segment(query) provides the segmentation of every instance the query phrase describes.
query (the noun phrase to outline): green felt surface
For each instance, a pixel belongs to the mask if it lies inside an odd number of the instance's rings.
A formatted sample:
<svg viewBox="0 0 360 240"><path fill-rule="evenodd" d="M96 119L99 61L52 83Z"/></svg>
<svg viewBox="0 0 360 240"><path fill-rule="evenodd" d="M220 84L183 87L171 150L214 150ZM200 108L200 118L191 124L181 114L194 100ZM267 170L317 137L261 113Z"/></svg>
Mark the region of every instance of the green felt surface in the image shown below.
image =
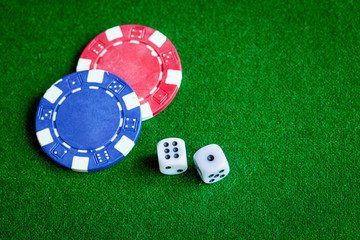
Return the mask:
<svg viewBox="0 0 360 240"><path fill-rule="evenodd" d="M251 0L229 1L82 1L2 1L0 3L0 69L1 73L0 106L0 239L161 239L360 239L360 211L360 135L359 122L360 112L359 51L360 3L354 0L335 1L257 1ZM44 92L58 79L74 71L79 56L86 44L99 33L111 27L125 24L141 24L159 30L169 38L178 50L183 65L183 79L181 87L173 102L160 114L144 123L137 144L125 159L109 169L94 173L77 173L64 169L51 161L43 152L36 139L34 122L37 105ZM204 184L197 174L191 158L198 148L215 142L222 147L230 163L231 172L223 181L210 185ZM178 137L186 140L189 168L183 175L163 176L158 170L156 154L156 143L165 137Z"/></svg>

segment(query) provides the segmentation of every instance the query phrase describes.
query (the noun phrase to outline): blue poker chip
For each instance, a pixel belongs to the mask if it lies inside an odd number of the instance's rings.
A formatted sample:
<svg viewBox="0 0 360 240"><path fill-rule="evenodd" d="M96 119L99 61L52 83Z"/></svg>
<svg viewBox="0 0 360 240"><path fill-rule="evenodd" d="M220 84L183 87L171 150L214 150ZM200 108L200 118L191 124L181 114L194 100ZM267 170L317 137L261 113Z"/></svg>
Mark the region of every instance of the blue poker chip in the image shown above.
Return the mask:
<svg viewBox="0 0 360 240"><path fill-rule="evenodd" d="M36 134L41 147L50 158L61 165L74 171L85 172L97 171L110 167L125 157L134 146L139 135L142 121L139 101L137 96L131 87L119 77L103 70L90 70L70 74L59 80L48 89L40 101L36 117Z"/></svg>

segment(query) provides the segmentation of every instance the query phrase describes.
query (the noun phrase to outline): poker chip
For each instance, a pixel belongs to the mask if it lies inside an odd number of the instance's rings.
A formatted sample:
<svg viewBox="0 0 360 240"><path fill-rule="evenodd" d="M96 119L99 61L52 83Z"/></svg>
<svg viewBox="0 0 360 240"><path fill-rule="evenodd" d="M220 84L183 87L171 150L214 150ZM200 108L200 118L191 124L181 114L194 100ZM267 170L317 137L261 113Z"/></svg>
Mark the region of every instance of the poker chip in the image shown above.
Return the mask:
<svg viewBox="0 0 360 240"><path fill-rule="evenodd" d="M148 27L139 25L121 25L109 29L98 35L86 46L81 55L77 65L77 71L93 69L101 69L112 73L124 79L134 90L139 98L142 114L142 120L146 120L151 118L165 109L174 98L180 86L182 77L182 71L180 59L175 48L168 38L160 32Z"/></svg>
<svg viewBox="0 0 360 240"><path fill-rule="evenodd" d="M131 87L123 80L117 76L102 70L89 70L70 74L59 80L48 89L40 101L37 111L36 120L36 134L41 147L50 158L61 165L74 171L85 172L97 171L110 167L125 157L133 148L139 135L141 127L141 110L137 95Z"/></svg>

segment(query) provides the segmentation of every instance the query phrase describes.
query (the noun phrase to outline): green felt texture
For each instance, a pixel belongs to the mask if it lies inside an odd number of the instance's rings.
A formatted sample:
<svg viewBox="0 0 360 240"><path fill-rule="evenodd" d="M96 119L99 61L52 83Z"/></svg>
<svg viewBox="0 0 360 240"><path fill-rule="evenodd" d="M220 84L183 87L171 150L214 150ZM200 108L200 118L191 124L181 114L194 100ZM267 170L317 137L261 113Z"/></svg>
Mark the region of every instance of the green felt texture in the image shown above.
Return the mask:
<svg viewBox="0 0 360 240"><path fill-rule="evenodd" d="M0 104L0 239L249 239L360 239L360 127L360 57L360 2L355 0L303 1L257 1L251 0L229 1L114 1L10 1L0 0L0 69L1 73ZM112 167L95 173L78 173L62 168L45 155L37 141L35 133L35 115L38 103L45 91L58 79L75 71L78 58L86 44L99 33L114 26L125 24L141 24L157 29L168 37L177 49L183 66L183 80L177 96L165 110L143 124L139 139L134 148L126 158ZM200 147L216 142L222 147L229 161L231 172L224 180L210 185L203 183L195 170L192 156ZM185 173L174 176L162 175L157 168L156 143L167 136L185 139L189 168Z"/></svg>

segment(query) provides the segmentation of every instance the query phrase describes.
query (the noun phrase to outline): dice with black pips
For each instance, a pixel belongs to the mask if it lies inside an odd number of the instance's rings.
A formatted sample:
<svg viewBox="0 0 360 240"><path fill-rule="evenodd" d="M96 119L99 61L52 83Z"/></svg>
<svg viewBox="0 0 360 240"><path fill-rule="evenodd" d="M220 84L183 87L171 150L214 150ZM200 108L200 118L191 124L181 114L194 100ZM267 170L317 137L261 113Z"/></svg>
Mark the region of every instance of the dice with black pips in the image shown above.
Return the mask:
<svg viewBox="0 0 360 240"><path fill-rule="evenodd" d="M174 175L182 173L186 171L188 167L187 160L185 144L184 140L177 138L168 138L160 141L157 145L157 152L160 172L167 175Z"/></svg>
<svg viewBox="0 0 360 240"><path fill-rule="evenodd" d="M221 180L229 174L230 170L228 162L224 153L220 146L216 144L211 144L206 146L205 146L200 149L195 153L193 157L196 168L201 178L204 182L209 184L214 183Z"/></svg>

